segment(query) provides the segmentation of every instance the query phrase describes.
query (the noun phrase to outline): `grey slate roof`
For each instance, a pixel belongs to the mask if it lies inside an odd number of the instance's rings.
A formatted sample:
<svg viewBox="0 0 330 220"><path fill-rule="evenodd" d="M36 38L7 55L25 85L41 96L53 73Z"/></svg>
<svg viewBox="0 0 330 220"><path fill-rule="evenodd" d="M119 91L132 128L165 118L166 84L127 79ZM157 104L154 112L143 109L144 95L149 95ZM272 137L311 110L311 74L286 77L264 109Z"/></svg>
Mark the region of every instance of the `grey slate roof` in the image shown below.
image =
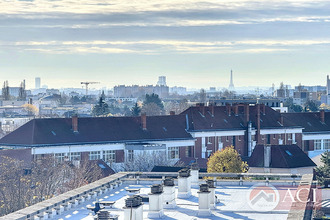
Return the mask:
<svg viewBox="0 0 330 220"><path fill-rule="evenodd" d="M297 145L271 145L271 157L270 168L291 168L306 167L317 166ZM249 167L264 167L264 145L257 145L254 150L248 162Z"/></svg>
<svg viewBox="0 0 330 220"><path fill-rule="evenodd" d="M229 117L226 106L213 106L214 110L213 116L212 114L211 106L207 106L201 107L197 106L195 107L191 107L180 114L187 115L189 123L189 131L221 130L241 130L247 128L247 124L244 118L244 106L239 106L238 111L238 115L235 115L233 108ZM261 129L270 128L277 129L275 128L292 127L299 127L289 119L285 120L283 126L281 123L281 113L278 112L267 106L265 106L265 113L263 113L261 109L260 119L260 123ZM249 106L249 121L251 121L253 127L257 127L257 106ZM203 113L202 108L204 108L204 115Z"/></svg>
<svg viewBox="0 0 330 220"><path fill-rule="evenodd" d="M78 118L78 133L73 132L72 127L72 118L34 119L32 120L0 139L0 145L17 145L28 146L49 145L72 144L94 143L107 142L118 142L164 140L193 139L191 135L185 130L186 126L185 115L176 115L172 116L153 116L147 117L147 130L142 129L140 117L115 117L93 118Z"/></svg>

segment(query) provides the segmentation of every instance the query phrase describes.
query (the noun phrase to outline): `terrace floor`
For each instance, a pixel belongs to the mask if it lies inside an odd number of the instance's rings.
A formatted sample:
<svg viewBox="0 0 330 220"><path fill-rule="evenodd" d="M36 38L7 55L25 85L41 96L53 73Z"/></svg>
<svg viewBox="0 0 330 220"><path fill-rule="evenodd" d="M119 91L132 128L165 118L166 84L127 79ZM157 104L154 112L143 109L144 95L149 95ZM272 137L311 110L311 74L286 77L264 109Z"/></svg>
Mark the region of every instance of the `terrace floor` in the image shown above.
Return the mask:
<svg viewBox="0 0 330 220"><path fill-rule="evenodd" d="M286 199L286 203L278 206L273 210L266 212L261 212L253 210L248 203L251 185L244 186L222 185L216 187L215 194L219 200L216 205L216 209L212 210L212 215L209 217L197 217L198 207L198 186L192 186L192 196L187 199L176 199L177 208L173 209L164 209L164 216L162 219L166 220L181 219L179 220L194 219L243 219L247 220L252 219L270 219L274 220L287 219L291 204L289 196ZM94 206L95 201L116 201L112 209L108 209L112 215L113 214L119 215L119 220L124 219L124 213L123 208L125 205L125 199L128 197L126 188L139 188L141 194L146 194L150 193L150 188L151 184L143 184L139 185L135 184L129 184L124 182L124 184L95 198L85 202L70 210L64 212L62 215L56 216L57 219L66 220L80 219L89 220L94 219L93 211L88 210L88 206ZM143 219L148 219L149 202L145 202L143 206ZM279 195L286 195L288 187L275 187L279 191ZM177 193L177 186L176 188L176 195Z"/></svg>

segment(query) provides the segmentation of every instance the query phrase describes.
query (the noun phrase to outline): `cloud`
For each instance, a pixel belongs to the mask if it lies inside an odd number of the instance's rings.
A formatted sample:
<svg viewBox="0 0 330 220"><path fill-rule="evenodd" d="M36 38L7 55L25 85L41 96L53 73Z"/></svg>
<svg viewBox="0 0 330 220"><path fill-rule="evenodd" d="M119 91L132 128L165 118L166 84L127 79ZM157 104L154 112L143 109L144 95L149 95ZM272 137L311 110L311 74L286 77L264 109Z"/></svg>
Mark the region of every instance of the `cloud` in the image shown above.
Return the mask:
<svg viewBox="0 0 330 220"><path fill-rule="evenodd" d="M43 41L11 42L0 42L0 46L7 49L9 48L14 50L23 51L32 51L41 53L56 54L124 54L128 53L143 54L185 53L189 54L193 53L206 54L219 54L224 53L228 54L233 53L259 53L282 52L299 49L307 47L312 47L319 46L326 47L330 46L330 40L254 40L232 41L191 41L165 40L153 40L131 41L47 41Z"/></svg>

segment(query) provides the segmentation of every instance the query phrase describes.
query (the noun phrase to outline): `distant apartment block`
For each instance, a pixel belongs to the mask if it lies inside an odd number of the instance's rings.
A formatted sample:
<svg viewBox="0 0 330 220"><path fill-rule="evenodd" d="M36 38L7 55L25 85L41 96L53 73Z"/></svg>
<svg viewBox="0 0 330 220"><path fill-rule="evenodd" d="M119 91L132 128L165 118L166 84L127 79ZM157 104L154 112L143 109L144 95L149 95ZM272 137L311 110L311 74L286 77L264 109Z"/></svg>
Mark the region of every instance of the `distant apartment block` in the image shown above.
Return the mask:
<svg viewBox="0 0 330 220"><path fill-rule="evenodd" d="M134 85L130 86L120 85L114 87L114 96L117 97L129 97L136 98L144 96L147 94L151 94L154 93L158 95L159 95L160 98L164 98L168 97L169 93L169 88L168 86L160 85L162 86L157 85L157 86L150 85L144 86Z"/></svg>
<svg viewBox="0 0 330 220"><path fill-rule="evenodd" d="M35 80L35 89L40 89L41 85L41 78L40 77L36 77Z"/></svg>

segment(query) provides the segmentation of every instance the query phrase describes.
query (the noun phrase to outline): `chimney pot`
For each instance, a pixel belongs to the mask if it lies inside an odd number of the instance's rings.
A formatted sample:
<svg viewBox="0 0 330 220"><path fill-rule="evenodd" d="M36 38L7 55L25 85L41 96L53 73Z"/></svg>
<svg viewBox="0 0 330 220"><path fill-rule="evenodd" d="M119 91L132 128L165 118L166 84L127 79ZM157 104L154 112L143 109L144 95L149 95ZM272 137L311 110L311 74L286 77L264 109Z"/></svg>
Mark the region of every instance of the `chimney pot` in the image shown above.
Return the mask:
<svg viewBox="0 0 330 220"><path fill-rule="evenodd" d="M175 115L175 111L170 111L170 115Z"/></svg>
<svg viewBox="0 0 330 220"><path fill-rule="evenodd" d="M142 128L143 130L147 130L147 124L146 113L142 113L141 116L141 120Z"/></svg>

